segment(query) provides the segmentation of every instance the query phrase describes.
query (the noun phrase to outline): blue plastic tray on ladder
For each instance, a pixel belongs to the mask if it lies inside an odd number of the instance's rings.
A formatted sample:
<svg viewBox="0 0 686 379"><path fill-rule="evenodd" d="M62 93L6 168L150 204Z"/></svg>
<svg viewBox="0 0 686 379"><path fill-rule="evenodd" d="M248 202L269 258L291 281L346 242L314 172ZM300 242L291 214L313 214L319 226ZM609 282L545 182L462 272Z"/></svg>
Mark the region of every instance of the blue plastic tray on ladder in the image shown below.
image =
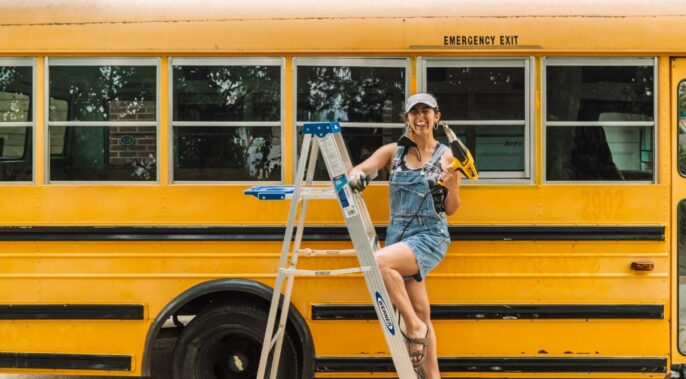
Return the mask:
<svg viewBox="0 0 686 379"><path fill-rule="evenodd" d="M259 186L254 186L244 191L244 194L254 196L260 200L281 200L293 198L292 197L294 190L294 186L284 185L257 185Z"/></svg>

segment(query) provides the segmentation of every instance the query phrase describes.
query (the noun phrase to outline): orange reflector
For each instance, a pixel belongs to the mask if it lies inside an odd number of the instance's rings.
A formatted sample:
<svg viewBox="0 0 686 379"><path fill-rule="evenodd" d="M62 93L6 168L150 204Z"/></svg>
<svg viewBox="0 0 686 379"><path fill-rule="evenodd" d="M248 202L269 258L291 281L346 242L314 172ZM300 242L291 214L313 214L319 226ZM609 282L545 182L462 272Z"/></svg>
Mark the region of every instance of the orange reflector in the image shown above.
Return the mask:
<svg viewBox="0 0 686 379"><path fill-rule="evenodd" d="M650 261L635 261L631 263L631 269L635 271L640 271L645 272L652 271L654 268L654 263Z"/></svg>

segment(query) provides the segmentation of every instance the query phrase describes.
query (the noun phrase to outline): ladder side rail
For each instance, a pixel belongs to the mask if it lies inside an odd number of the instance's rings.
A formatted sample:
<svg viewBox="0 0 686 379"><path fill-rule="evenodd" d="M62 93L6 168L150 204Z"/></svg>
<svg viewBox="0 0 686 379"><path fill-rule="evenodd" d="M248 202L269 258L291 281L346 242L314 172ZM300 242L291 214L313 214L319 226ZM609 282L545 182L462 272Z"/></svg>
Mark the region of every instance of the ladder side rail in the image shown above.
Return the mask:
<svg viewBox="0 0 686 379"><path fill-rule="evenodd" d="M281 309L281 313L278 328L281 332L274 347L270 379L276 379L281 356L281 351L286 332L287 319L295 276L296 274L292 273L287 276L286 288ZM296 230L296 234L294 243L289 268L295 269L297 265L300 247L304 232L307 210L309 199L305 197L302 201L299 218ZM306 187L311 187L314 176L319 150L317 141L311 139L311 149L307 166L305 184ZM295 196L292 201L296 202L301 199Z"/></svg>
<svg viewBox="0 0 686 379"><path fill-rule="evenodd" d="M349 153L341 132L332 133L338 152L339 152L341 161L343 162L346 174L350 171L353 167L352 161L349 155Z"/></svg>
<svg viewBox="0 0 686 379"><path fill-rule="evenodd" d="M391 354L392 359L400 379L417 379L417 375L410 360L405 342L399 330L399 325L393 314L391 302L374 256L375 248L378 248L378 241L373 226L370 231L371 220L368 213L363 211L367 209L362 198L354 195L347 183L347 174L352 166L340 132L334 132L317 138L330 176L336 189L339 193L338 199L360 266L370 268L364 275L370 297L374 303L374 307L382 330Z"/></svg>
<svg viewBox="0 0 686 379"><path fill-rule="evenodd" d="M352 198L353 196L353 202L357 205L359 210L366 235L369 240L375 240L378 246L378 239L377 235L376 230L371 220L371 216L364 200L361 193L353 191Z"/></svg>
<svg viewBox="0 0 686 379"><path fill-rule="evenodd" d="M277 274L272 297L265 335L263 342L261 355L258 369L257 378L261 379L265 378L266 368L272 345L271 341L273 337L274 330L274 324L276 320L276 316L279 306L279 301L283 284L283 276L280 269L285 267L291 242L293 235L293 225L299 204L298 200L300 196L302 180L305 171L308 154L312 139L312 135L305 135L304 138L296 176L293 197L290 207L286 230L284 236L279 264L277 270Z"/></svg>
<svg viewBox="0 0 686 379"><path fill-rule="evenodd" d="M361 193L353 191L352 196L355 204L362 214L361 220L365 226L366 232L370 239L373 239L376 234L376 231L371 221L371 217L368 211L366 204L363 199ZM346 177L348 172L353 168L352 162L350 158L349 153L341 133L333 133L334 138L337 149L344 164Z"/></svg>
<svg viewBox="0 0 686 379"><path fill-rule="evenodd" d="M414 368L409 358L407 346L399 330L399 324L394 313L387 290L374 256L374 245L378 245L378 240L370 241L362 225L361 214L345 219L347 224L360 266L370 267L364 274L370 298L373 302L379 322L391 354L392 359L400 379L417 379Z"/></svg>

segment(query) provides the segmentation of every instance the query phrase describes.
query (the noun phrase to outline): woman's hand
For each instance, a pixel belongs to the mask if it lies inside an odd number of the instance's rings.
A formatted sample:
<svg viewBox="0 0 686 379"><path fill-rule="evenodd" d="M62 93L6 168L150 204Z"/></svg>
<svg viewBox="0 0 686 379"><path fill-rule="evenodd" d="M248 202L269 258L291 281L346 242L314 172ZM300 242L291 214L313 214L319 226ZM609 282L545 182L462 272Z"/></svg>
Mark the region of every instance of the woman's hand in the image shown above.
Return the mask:
<svg viewBox="0 0 686 379"><path fill-rule="evenodd" d="M443 182L447 192L446 196L444 200L444 205L446 210L446 214L450 215L454 214L460 205L460 197L459 190L461 179L461 175L459 172L451 170L444 170L441 176Z"/></svg>
<svg viewBox="0 0 686 379"><path fill-rule="evenodd" d="M355 170L351 170L349 177L349 184L351 188L358 192L362 192L369 184L371 180L371 175L367 174L360 170L360 171L355 172Z"/></svg>
<svg viewBox="0 0 686 379"><path fill-rule="evenodd" d="M456 171L451 170L447 169L444 169L441 176L441 179L448 191L454 193L458 192L461 179L461 174Z"/></svg>

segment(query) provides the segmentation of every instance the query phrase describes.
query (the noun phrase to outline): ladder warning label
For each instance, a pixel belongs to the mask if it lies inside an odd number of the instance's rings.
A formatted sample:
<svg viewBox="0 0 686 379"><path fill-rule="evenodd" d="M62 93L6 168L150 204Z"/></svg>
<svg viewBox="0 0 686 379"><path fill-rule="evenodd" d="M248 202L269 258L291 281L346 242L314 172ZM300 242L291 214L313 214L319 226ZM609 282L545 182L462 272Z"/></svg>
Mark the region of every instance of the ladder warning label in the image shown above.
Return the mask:
<svg viewBox="0 0 686 379"><path fill-rule="evenodd" d="M349 188L347 179L345 175L340 175L333 178L333 182L335 190L338 196L346 218L354 216L358 214L355 205L350 201L352 194Z"/></svg>
<svg viewBox="0 0 686 379"><path fill-rule="evenodd" d="M349 206L344 208L345 217L349 218L358 215L358 213L356 207L353 203L349 203ZM352 194L350 188L346 186L340 191L342 191L342 195L346 196L348 198L352 198ZM341 196L340 193L339 196Z"/></svg>
<svg viewBox="0 0 686 379"><path fill-rule="evenodd" d="M335 140L333 134L327 134L326 136L318 139L318 140L322 154L330 173L333 177L337 177L345 174L345 168L343 164L342 159L338 152Z"/></svg>

